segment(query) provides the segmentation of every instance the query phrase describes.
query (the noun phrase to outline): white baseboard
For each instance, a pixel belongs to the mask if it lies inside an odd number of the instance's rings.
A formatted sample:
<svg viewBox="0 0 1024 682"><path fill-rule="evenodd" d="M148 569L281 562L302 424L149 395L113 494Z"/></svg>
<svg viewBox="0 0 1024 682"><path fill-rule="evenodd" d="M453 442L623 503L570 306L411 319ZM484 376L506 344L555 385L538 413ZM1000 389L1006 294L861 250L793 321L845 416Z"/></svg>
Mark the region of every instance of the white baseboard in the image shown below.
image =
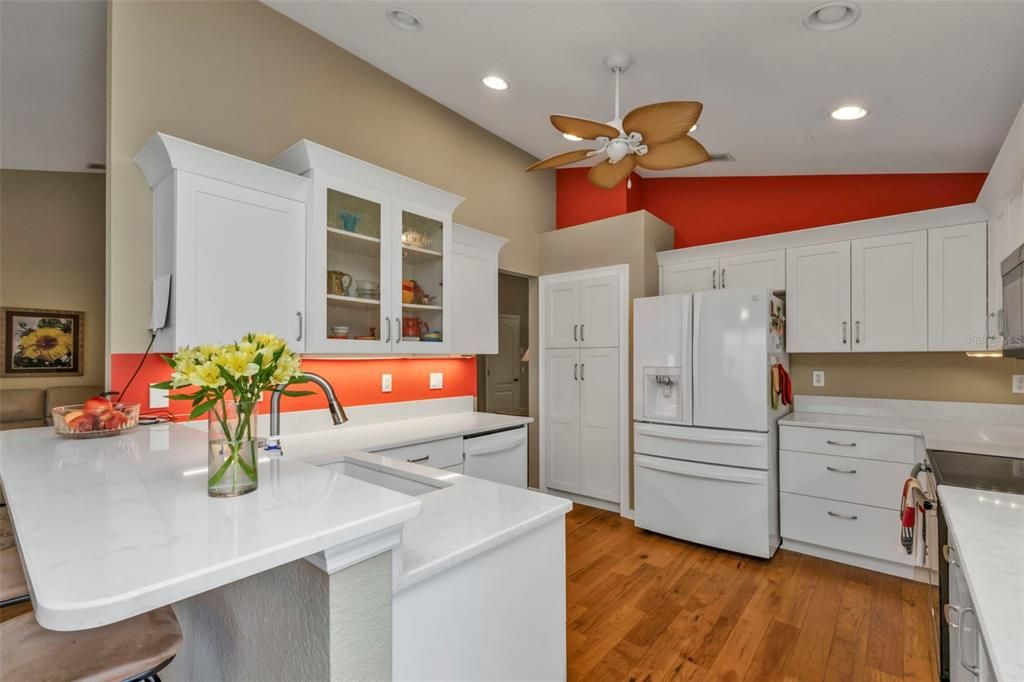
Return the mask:
<svg viewBox="0 0 1024 682"><path fill-rule="evenodd" d="M932 576L933 572L926 568L903 564L835 549L788 539L783 539L781 547L787 550L873 571L925 583L933 582L937 583L937 579Z"/></svg>
<svg viewBox="0 0 1024 682"><path fill-rule="evenodd" d="M621 513L620 504L578 494L562 491L551 488L539 491L551 495L565 498L576 504L592 507L616 513Z"/></svg>

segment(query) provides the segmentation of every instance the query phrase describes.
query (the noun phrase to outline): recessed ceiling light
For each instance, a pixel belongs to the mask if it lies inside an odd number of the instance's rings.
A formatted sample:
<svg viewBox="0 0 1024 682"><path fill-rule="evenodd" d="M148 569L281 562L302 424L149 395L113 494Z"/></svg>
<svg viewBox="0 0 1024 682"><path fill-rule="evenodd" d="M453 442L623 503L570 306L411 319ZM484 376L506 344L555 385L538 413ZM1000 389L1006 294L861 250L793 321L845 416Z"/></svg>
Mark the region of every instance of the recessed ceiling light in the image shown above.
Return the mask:
<svg viewBox="0 0 1024 682"><path fill-rule="evenodd" d="M422 30L423 26L422 22L412 13L403 9L395 8L387 11L386 15L391 24L396 27L403 30L412 32Z"/></svg>
<svg viewBox="0 0 1024 682"><path fill-rule="evenodd" d="M496 90L505 90L509 87L507 82L499 76L493 75L488 75L482 79L483 84L489 88Z"/></svg>
<svg viewBox="0 0 1024 682"><path fill-rule="evenodd" d="M839 30L849 27L859 19L862 10L856 3L844 1L832 1L817 6L808 12L803 19L804 25L811 30L828 32Z"/></svg>
<svg viewBox="0 0 1024 682"><path fill-rule="evenodd" d="M833 119L843 121L849 121L861 119L868 114L868 110L859 106L844 106L834 110L830 114Z"/></svg>
<svg viewBox="0 0 1024 682"><path fill-rule="evenodd" d="M567 140L575 142L580 141L584 138L581 138L581 137L573 135L569 133L562 133L563 137Z"/></svg>

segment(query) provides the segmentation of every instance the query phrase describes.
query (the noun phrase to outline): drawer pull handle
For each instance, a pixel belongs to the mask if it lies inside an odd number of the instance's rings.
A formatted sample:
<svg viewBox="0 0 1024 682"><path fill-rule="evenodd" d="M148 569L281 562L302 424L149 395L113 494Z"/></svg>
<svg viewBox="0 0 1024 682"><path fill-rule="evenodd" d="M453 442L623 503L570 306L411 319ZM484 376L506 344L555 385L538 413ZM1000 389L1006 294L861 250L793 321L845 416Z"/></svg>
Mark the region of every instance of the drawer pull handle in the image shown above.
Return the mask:
<svg viewBox="0 0 1024 682"><path fill-rule="evenodd" d="M826 440L827 444L835 446L848 447L855 447L857 443L853 442L847 443L839 442L831 440Z"/></svg>
<svg viewBox="0 0 1024 682"><path fill-rule="evenodd" d="M826 512L829 516L846 520L850 520L852 521L858 519L858 515L847 515L835 512L830 510Z"/></svg>
<svg viewBox="0 0 1024 682"><path fill-rule="evenodd" d="M844 474L856 474L858 470L854 469L844 469L838 468L831 466L826 466L827 470L832 472Z"/></svg>
<svg viewBox="0 0 1024 682"><path fill-rule="evenodd" d="M429 460L429 456L425 456L423 457L407 460L410 463L418 463L423 462Z"/></svg>

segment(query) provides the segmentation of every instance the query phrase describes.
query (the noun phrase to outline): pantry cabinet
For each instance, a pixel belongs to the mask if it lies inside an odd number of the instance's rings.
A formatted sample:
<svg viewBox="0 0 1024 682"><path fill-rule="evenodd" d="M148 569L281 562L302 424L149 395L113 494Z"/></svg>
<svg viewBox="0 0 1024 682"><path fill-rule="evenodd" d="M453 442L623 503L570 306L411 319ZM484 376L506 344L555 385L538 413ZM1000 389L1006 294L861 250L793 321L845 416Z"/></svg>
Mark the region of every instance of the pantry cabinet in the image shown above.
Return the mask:
<svg viewBox="0 0 1024 682"><path fill-rule="evenodd" d="M844 352L850 349L850 314L851 262L850 243L846 241L833 243L787 249L787 306L787 352Z"/></svg>
<svg viewBox="0 0 1024 682"><path fill-rule="evenodd" d="M851 241L851 284L852 350L860 352L922 351L928 350L927 307L928 303L927 232L922 230L855 240Z"/></svg>
<svg viewBox="0 0 1024 682"><path fill-rule="evenodd" d="M284 152L270 165L311 179L312 195L306 222L306 266L307 352L337 354L447 354L453 352L452 325L452 281L452 213L462 198L303 139Z"/></svg>
<svg viewBox="0 0 1024 682"><path fill-rule="evenodd" d="M158 333L153 350L170 353L183 346L234 341L252 331L267 331L282 337L295 351L305 351L305 240L306 206L310 182L306 179L161 133L154 134L134 159L153 189L154 253L154 298L169 304L167 323ZM169 292L160 288L170 278Z"/></svg>
<svg viewBox="0 0 1024 682"><path fill-rule="evenodd" d="M545 289L545 347L552 348L606 347L618 345L620 332L618 299L620 286L619 276L612 276L553 282Z"/></svg>

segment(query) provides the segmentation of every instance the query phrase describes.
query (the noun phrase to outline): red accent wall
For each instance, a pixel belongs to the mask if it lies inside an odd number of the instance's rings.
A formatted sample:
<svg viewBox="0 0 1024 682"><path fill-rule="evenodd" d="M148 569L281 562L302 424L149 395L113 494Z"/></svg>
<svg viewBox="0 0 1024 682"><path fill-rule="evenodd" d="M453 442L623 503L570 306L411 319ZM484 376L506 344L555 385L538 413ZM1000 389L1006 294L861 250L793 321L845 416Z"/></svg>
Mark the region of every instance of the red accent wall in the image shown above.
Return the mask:
<svg viewBox="0 0 1024 682"><path fill-rule="evenodd" d="M624 182L612 190L603 190L586 182L586 168L557 170L557 200L556 227L562 228L643 208L671 224L676 229L676 247L692 246L974 202L985 179L986 173L831 175L682 178L633 178L633 189L627 190Z"/></svg>
<svg viewBox="0 0 1024 682"><path fill-rule="evenodd" d="M303 359L303 369L321 374L333 385L340 401L345 406L476 395L476 358L460 358L373 359ZM155 353L146 359L123 401L141 404L143 414L148 410L148 388L150 384L166 380L170 375L169 365ZM144 355L140 353L122 353L111 355L111 390L122 390ZM314 387L315 395L297 398L283 398L282 411L294 411L326 408L326 402L319 390ZM443 372L444 389L428 390L428 381L430 372ZM391 373L393 378L393 392L384 394L380 390L382 373ZM171 400L170 410L177 415L187 414L190 406L188 402ZM265 400L260 412L269 410L269 402Z"/></svg>

